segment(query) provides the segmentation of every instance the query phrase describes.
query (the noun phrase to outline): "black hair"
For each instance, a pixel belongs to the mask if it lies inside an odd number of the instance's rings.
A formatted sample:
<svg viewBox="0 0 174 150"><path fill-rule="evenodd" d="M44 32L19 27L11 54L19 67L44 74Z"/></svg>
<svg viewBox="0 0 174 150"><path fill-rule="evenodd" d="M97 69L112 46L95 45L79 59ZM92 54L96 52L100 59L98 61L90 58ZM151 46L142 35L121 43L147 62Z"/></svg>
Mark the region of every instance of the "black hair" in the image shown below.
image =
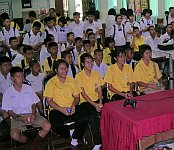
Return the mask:
<svg viewBox="0 0 174 150"><path fill-rule="evenodd" d="M32 59L29 63L29 67L32 68L35 64L39 64L38 60L34 59Z"/></svg>
<svg viewBox="0 0 174 150"><path fill-rule="evenodd" d="M83 41L81 37L76 37L75 39L75 43L78 41Z"/></svg>
<svg viewBox="0 0 174 150"><path fill-rule="evenodd" d="M121 8L120 11L121 16L122 15L126 15L127 17L127 10L125 8Z"/></svg>
<svg viewBox="0 0 174 150"><path fill-rule="evenodd" d="M21 72L23 73L23 69L21 67L15 66L16 67L12 67L10 70L10 75L13 77L16 73Z"/></svg>
<svg viewBox="0 0 174 150"><path fill-rule="evenodd" d="M115 42L113 37L106 37L105 40L105 47L109 47L109 43Z"/></svg>
<svg viewBox="0 0 174 150"><path fill-rule="evenodd" d="M152 14L152 10L150 9L144 9L143 11L143 15L146 15L148 12L151 16Z"/></svg>
<svg viewBox="0 0 174 150"><path fill-rule="evenodd" d="M84 68L83 64L85 63L86 58L92 58L90 59L94 60L92 56L90 54L86 53L85 53L81 55L80 58L80 65L82 70Z"/></svg>
<svg viewBox="0 0 174 150"><path fill-rule="evenodd" d="M50 38L54 39L54 36L52 34L48 34L46 37L46 38Z"/></svg>
<svg viewBox="0 0 174 150"><path fill-rule="evenodd" d="M57 71L57 70L61 63L62 65L62 63L65 64L67 67L68 69L69 65L65 60L61 59L60 59L58 60L57 60L53 67L53 70L56 71Z"/></svg>
<svg viewBox="0 0 174 150"><path fill-rule="evenodd" d="M58 21L58 23L61 22L65 25L67 22L65 17L60 17Z"/></svg>
<svg viewBox="0 0 174 150"><path fill-rule="evenodd" d="M113 8L111 8L110 10L109 8L108 15L112 15L116 16L116 10Z"/></svg>
<svg viewBox="0 0 174 150"><path fill-rule="evenodd" d="M173 8L174 10L174 7L170 7L169 10L170 12Z"/></svg>
<svg viewBox="0 0 174 150"><path fill-rule="evenodd" d="M151 51L152 51L150 46L146 44L141 44L143 45L139 46L139 52L141 56L142 58L144 53L144 52L148 50Z"/></svg>
<svg viewBox="0 0 174 150"><path fill-rule="evenodd" d="M89 11L88 14L88 16L91 15L95 16L95 12L93 11Z"/></svg>
<svg viewBox="0 0 174 150"><path fill-rule="evenodd" d="M133 26L133 31L138 30L136 29L140 30L139 29L136 25L134 28Z"/></svg>
<svg viewBox="0 0 174 150"><path fill-rule="evenodd" d="M90 31L94 32L93 31L93 29L90 29L90 28L86 30L86 33Z"/></svg>
<svg viewBox="0 0 174 150"><path fill-rule="evenodd" d="M9 18L9 15L5 12L1 14L0 17L2 20L6 20L4 19Z"/></svg>
<svg viewBox="0 0 174 150"><path fill-rule="evenodd" d="M74 11L73 16L80 16L80 13L79 12L75 12Z"/></svg>
<svg viewBox="0 0 174 150"><path fill-rule="evenodd" d="M29 45L25 45L23 51L23 52L25 55L27 51L30 51L34 49Z"/></svg>
<svg viewBox="0 0 174 150"><path fill-rule="evenodd" d="M64 58L68 55L72 55L70 50L66 50L66 51L61 52L61 58Z"/></svg>
<svg viewBox="0 0 174 150"><path fill-rule="evenodd" d="M67 39L72 33L74 36L74 33L72 32L68 32L67 35Z"/></svg>
<svg viewBox="0 0 174 150"><path fill-rule="evenodd" d="M148 31L150 31L150 30L153 26L154 28L156 27L152 25L148 27Z"/></svg>
<svg viewBox="0 0 174 150"><path fill-rule="evenodd" d="M128 15L133 15L134 16L133 10L131 9L127 9L127 15L130 16Z"/></svg>
<svg viewBox="0 0 174 150"><path fill-rule="evenodd" d="M95 19L99 19L100 17L100 13L97 9L94 13Z"/></svg>
<svg viewBox="0 0 174 150"><path fill-rule="evenodd" d="M33 17L36 18L36 12L34 11L30 11L29 13L29 17Z"/></svg>
<svg viewBox="0 0 174 150"><path fill-rule="evenodd" d="M114 51L112 51L110 55L111 55L111 63L114 64L116 63L116 60L113 58L117 58L120 54L125 54L126 57L126 55L125 50L121 48L118 49Z"/></svg>
<svg viewBox="0 0 174 150"><path fill-rule="evenodd" d="M54 40L50 37L46 37L44 40L44 42L45 46L48 42L52 42Z"/></svg>
<svg viewBox="0 0 174 150"><path fill-rule="evenodd" d="M61 15L58 11L56 14L59 18Z"/></svg>
<svg viewBox="0 0 174 150"><path fill-rule="evenodd" d="M121 14L117 14L115 18L116 22L117 20L117 18L120 17L122 18Z"/></svg>
<svg viewBox="0 0 174 150"><path fill-rule="evenodd" d="M10 44L13 40L17 40L17 37L11 37L9 38L9 42Z"/></svg>
<svg viewBox="0 0 174 150"><path fill-rule="evenodd" d="M6 17L5 19L4 17L4 22L6 19L10 20L10 17Z"/></svg>
<svg viewBox="0 0 174 150"><path fill-rule="evenodd" d="M56 22L56 18L54 17L51 18L51 19Z"/></svg>
<svg viewBox="0 0 174 150"><path fill-rule="evenodd" d="M167 27L171 25L172 26L171 22L170 24L167 24L166 26L166 30L167 28Z"/></svg>
<svg viewBox="0 0 174 150"><path fill-rule="evenodd" d="M58 44L55 42L52 42L48 43L48 49L51 49L53 47L58 47Z"/></svg>
<svg viewBox="0 0 174 150"><path fill-rule="evenodd" d="M50 21L52 21L52 18L50 17L45 17L44 21L46 24Z"/></svg>
<svg viewBox="0 0 174 150"><path fill-rule="evenodd" d="M91 44L90 40L84 40L83 42L83 46L85 46L87 44Z"/></svg>
<svg viewBox="0 0 174 150"><path fill-rule="evenodd" d="M18 51L21 47L25 47L25 45L20 43L20 44L17 45L17 49Z"/></svg>
<svg viewBox="0 0 174 150"><path fill-rule="evenodd" d="M103 50L99 49L96 49L94 50L94 54L95 56L98 52L102 52L103 54Z"/></svg>
<svg viewBox="0 0 174 150"><path fill-rule="evenodd" d="M55 8L50 8L49 11L53 10L55 12L56 11Z"/></svg>
<svg viewBox="0 0 174 150"><path fill-rule="evenodd" d="M9 57L5 56L1 56L0 59L0 66L2 66L2 64L7 62L11 62L11 59Z"/></svg>
<svg viewBox="0 0 174 150"><path fill-rule="evenodd" d="M33 24L33 27L41 28L41 23L37 21L36 20Z"/></svg>
<svg viewBox="0 0 174 150"><path fill-rule="evenodd" d="M134 16L134 14L132 13L128 13L127 15L128 19L130 16Z"/></svg>
<svg viewBox="0 0 174 150"><path fill-rule="evenodd" d="M165 13L165 15L169 15L169 11L165 11L164 15Z"/></svg>
<svg viewBox="0 0 174 150"><path fill-rule="evenodd" d="M95 36L96 35L92 32L88 34L88 40L90 36L93 35Z"/></svg>
<svg viewBox="0 0 174 150"><path fill-rule="evenodd" d="M30 20L28 19L26 19L26 24L30 23Z"/></svg>

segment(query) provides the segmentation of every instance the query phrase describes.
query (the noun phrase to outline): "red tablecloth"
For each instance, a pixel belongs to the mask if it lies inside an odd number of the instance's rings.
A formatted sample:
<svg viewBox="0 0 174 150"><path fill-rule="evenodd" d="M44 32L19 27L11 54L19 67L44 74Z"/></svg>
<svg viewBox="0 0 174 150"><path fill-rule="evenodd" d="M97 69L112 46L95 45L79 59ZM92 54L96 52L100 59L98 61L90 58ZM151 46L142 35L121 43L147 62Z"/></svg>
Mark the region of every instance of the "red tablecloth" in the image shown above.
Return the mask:
<svg viewBox="0 0 174 150"><path fill-rule="evenodd" d="M103 107L100 125L101 125L102 142L103 146L103 150L136 150L136 145L137 141L142 139L143 137L152 135L161 132L167 131L174 128L174 90L170 90L162 92L136 97L137 103L137 108L133 109L129 106L123 107L124 100L113 102L107 104Z"/></svg>

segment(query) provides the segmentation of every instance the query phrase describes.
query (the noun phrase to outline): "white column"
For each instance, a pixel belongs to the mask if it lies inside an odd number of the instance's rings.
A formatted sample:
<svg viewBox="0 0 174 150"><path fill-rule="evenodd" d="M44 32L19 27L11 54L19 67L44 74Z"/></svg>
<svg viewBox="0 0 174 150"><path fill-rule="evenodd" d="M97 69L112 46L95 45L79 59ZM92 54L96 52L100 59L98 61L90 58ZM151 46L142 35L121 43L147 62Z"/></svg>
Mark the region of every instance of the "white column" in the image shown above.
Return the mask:
<svg viewBox="0 0 174 150"><path fill-rule="evenodd" d="M76 11L75 0L68 0L68 13L70 18L73 18L73 13Z"/></svg>
<svg viewBox="0 0 174 150"><path fill-rule="evenodd" d="M103 0L99 0L98 3L100 14L100 18L102 21L102 23L104 23L108 13L108 1Z"/></svg>
<svg viewBox="0 0 174 150"><path fill-rule="evenodd" d="M162 19L163 17L164 19L164 7L163 3L164 5L164 0L158 0L158 18Z"/></svg>
<svg viewBox="0 0 174 150"><path fill-rule="evenodd" d="M117 0L117 9L116 13L119 14L120 12L121 7L122 9L122 0Z"/></svg>
<svg viewBox="0 0 174 150"><path fill-rule="evenodd" d="M55 8L55 0L48 0L49 8Z"/></svg>

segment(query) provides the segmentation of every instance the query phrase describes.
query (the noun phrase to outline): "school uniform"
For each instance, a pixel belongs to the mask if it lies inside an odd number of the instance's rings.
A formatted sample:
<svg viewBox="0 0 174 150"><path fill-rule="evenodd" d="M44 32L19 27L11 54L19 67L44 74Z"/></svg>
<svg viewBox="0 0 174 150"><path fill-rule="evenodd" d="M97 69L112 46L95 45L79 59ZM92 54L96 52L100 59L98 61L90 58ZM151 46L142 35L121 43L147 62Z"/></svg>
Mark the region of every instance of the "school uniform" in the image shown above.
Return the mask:
<svg viewBox="0 0 174 150"><path fill-rule="evenodd" d="M30 83L35 93L36 92L40 92L44 89L42 88L43 86L42 85L44 77L45 77L45 74L41 73L38 74L38 76L34 76L31 72L31 74L29 74L26 78Z"/></svg>
<svg viewBox="0 0 174 150"><path fill-rule="evenodd" d="M17 53L17 54L12 62L13 67L14 66L19 66L17 65L21 63L20 62L24 59L24 56L19 53Z"/></svg>
<svg viewBox="0 0 174 150"><path fill-rule="evenodd" d="M170 35L166 32L166 33L160 36L160 45L167 45L164 43L166 43L171 39Z"/></svg>
<svg viewBox="0 0 174 150"><path fill-rule="evenodd" d="M73 63L74 65L78 65L78 56L84 51L83 48L81 49L80 53L77 51L76 46L73 50L74 54Z"/></svg>
<svg viewBox="0 0 174 150"><path fill-rule="evenodd" d="M166 26L168 24L172 24L170 23L174 22L174 17L171 17L171 14L169 14L168 19L166 16L163 20L163 25Z"/></svg>
<svg viewBox="0 0 174 150"><path fill-rule="evenodd" d="M144 17L142 17L140 21L140 26L141 30L142 30L151 26L155 26L154 21L152 18L148 19L148 20ZM142 32L142 34L144 37L148 37L150 34L147 30L146 32Z"/></svg>
<svg viewBox="0 0 174 150"><path fill-rule="evenodd" d="M104 77L108 66L105 64L101 62L99 67L98 65L97 65L95 61L94 60L94 64L92 69L98 72L99 72L102 77L103 79Z"/></svg>
<svg viewBox="0 0 174 150"><path fill-rule="evenodd" d="M95 43L94 48L92 45L91 48L91 52L92 58L94 55L94 51L97 49L103 49L103 47L99 44Z"/></svg>
<svg viewBox="0 0 174 150"><path fill-rule="evenodd" d="M104 49L103 54L103 61L102 62L108 65L109 65L113 64L111 62L111 49L110 51L109 47L108 47Z"/></svg>
<svg viewBox="0 0 174 150"><path fill-rule="evenodd" d="M86 33L87 28L88 29L92 29L94 34L96 34L96 31L97 33L99 29L98 24L96 21L94 21L91 23L88 22L90 21L85 21L84 28Z"/></svg>
<svg viewBox="0 0 174 150"><path fill-rule="evenodd" d="M72 47L73 47L74 49L75 45L74 43L70 44L68 41L65 43L60 44L60 48L61 52L65 51L67 49L65 48Z"/></svg>
<svg viewBox="0 0 174 150"><path fill-rule="evenodd" d="M25 57L24 59L22 59L18 65L20 67L24 70L23 71L25 77L29 75L31 72L30 68L29 67L29 62L28 64Z"/></svg>
<svg viewBox="0 0 174 150"><path fill-rule="evenodd" d="M40 65L43 66L44 64L44 62L46 58L51 56L51 55L48 51L46 46L44 45L43 44L40 52Z"/></svg>
<svg viewBox="0 0 174 150"><path fill-rule="evenodd" d="M67 42L67 38L68 28L66 25L63 27L57 26L58 38L58 43L66 43Z"/></svg>
<svg viewBox="0 0 174 150"><path fill-rule="evenodd" d="M121 24L119 27L116 23L112 28L111 33L110 31L110 36L114 38L115 42L115 46L118 47L124 47L126 44L126 42L124 30L124 26Z"/></svg>
<svg viewBox="0 0 174 150"><path fill-rule="evenodd" d="M129 61L126 60L125 64L126 64L130 65L134 72L135 66L137 62L137 61L133 59Z"/></svg>
<svg viewBox="0 0 174 150"><path fill-rule="evenodd" d="M113 15L108 15L105 21L106 25L105 33L105 37L110 37L110 32L111 34L113 26L115 23L115 16Z"/></svg>
<svg viewBox="0 0 174 150"><path fill-rule="evenodd" d="M130 46L130 42L132 35L133 34L129 34L126 32L131 31L133 32L133 28L136 27L138 27L140 31L140 24L138 22L134 21L131 23L130 21L126 21L125 24L125 30L126 38L126 42L129 43L129 47Z"/></svg>
<svg viewBox="0 0 174 150"><path fill-rule="evenodd" d="M27 23L29 24L25 24L23 30L25 32L29 32L31 29L31 23Z"/></svg>
<svg viewBox="0 0 174 150"><path fill-rule="evenodd" d="M9 72L7 75L7 78L4 77L0 71L0 93L3 94L4 94L4 93L12 84L11 76Z"/></svg>
<svg viewBox="0 0 174 150"><path fill-rule="evenodd" d="M69 64L67 76L74 78L75 78L76 74L79 72L78 68L73 64L71 64L70 66Z"/></svg>
<svg viewBox="0 0 174 150"><path fill-rule="evenodd" d="M140 46L145 43L145 38L146 37L142 36L139 38L135 37L134 42L135 40L135 47L133 48L134 52L139 52L139 46ZM133 38L132 36L130 43L131 48L132 46L132 44Z"/></svg>
<svg viewBox="0 0 174 150"><path fill-rule="evenodd" d="M70 23L68 27L69 31L69 32L73 32L75 37L76 39L76 37L80 37L83 38L85 29L84 27L84 23L85 22L81 21L77 24L76 25L75 21L74 21Z"/></svg>
<svg viewBox="0 0 174 150"><path fill-rule="evenodd" d="M81 90L74 79L68 76L66 76L66 79L64 83L60 82L59 78L56 76L54 76L54 77L50 79L46 85L44 93L44 97L46 97L53 98L53 102L54 102L61 107L71 107L74 100L74 97L72 96L76 96L80 94L81 92ZM86 129L87 124L82 117L83 109L82 111L78 104L77 104L75 113L73 115L67 116L63 114L59 111L51 107L51 110L49 114L49 119L51 123L52 127L52 130L63 137L69 137L70 135L69 129L64 124L65 122L71 118L71 121L75 121L75 130L73 134L73 138L75 139L79 139L82 138L84 133Z"/></svg>
<svg viewBox="0 0 174 150"><path fill-rule="evenodd" d="M2 41L6 41L4 42L10 47L9 41L10 37L19 37L20 35L18 30L16 29L18 28L13 28L11 26L9 31L7 31L4 27L1 32L2 34Z"/></svg>
<svg viewBox="0 0 174 150"><path fill-rule="evenodd" d="M54 40L57 44L58 42L58 32L57 28L53 26L52 29L51 29L47 27L46 26L44 33L45 31L45 39L47 35L50 34L54 36Z"/></svg>
<svg viewBox="0 0 174 150"><path fill-rule="evenodd" d="M13 61L18 53L17 50L13 50L11 47L10 50L7 51L6 56L8 57Z"/></svg>
<svg viewBox="0 0 174 150"><path fill-rule="evenodd" d="M154 37L156 38L152 38L151 36L147 36L149 37L145 38L145 44L149 45L149 47L150 45L152 50L157 50L158 48L159 43L160 45L160 38L156 36Z"/></svg>

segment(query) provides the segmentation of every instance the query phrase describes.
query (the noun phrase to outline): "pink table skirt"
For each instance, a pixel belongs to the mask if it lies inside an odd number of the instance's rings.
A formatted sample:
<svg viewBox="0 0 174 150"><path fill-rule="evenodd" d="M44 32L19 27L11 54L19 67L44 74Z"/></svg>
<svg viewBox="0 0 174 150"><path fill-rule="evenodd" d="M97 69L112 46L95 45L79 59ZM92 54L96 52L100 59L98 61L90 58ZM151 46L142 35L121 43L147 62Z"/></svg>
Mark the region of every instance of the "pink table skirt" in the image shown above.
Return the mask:
<svg viewBox="0 0 174 150"><path fill-rule="evenodd" d="M150 136L159 132L167 131L174 128L174 90L169 90L163 92L136 97L137 103L137 108L133 109L129 106L123 107L124 100L114 102L106 104L102 110L101 123L101 130L103 146L103 150L136 150L136 145L137 141L142 139L143 137Z"/></svg>

